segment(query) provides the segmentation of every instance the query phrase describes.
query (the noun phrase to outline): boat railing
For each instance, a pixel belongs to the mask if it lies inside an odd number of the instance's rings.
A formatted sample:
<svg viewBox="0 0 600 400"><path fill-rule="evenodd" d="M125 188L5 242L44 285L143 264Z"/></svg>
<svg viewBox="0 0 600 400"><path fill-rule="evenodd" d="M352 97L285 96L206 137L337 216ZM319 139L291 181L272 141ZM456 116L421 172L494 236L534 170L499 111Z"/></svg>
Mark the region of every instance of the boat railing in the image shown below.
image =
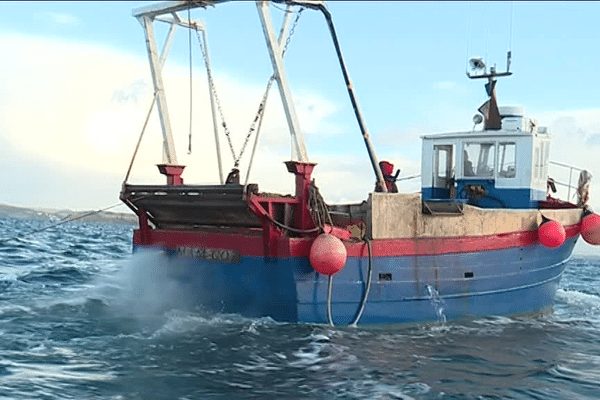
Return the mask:
<svg viewBox="0 0 600 400"><path fill-rule="evenodd" d="M584 169L571 165L554 161L550 161L549 164L559 167L564 169L562 170L568 170L568 183L563 182L555 179L553 179L554 183L567 188L567 201L571 200L571 189L573 189L573 196L577 191L578 180L576 184L573 184L573 172L576 171L576 173L581 173Z"/></svg>

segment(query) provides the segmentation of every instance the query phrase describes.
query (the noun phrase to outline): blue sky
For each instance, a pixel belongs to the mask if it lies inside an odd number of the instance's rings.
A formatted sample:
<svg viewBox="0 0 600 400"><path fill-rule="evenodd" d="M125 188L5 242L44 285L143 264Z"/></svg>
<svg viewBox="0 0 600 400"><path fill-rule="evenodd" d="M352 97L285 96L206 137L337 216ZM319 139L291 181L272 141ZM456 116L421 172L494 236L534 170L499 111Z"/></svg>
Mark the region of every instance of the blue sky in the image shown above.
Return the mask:
<svg viewBox="0 0 600 400"><path fill-rule="evenodd" d="M483 56L503 70L509 45L513 54L512 77L500 81L497 87L500 105L523 105L528 114L550 128L554 136L551 159L588 168L596 178L592 184L592 204L600 206L600 86L596 78L600 57L596 43L600 35L600 2L418 2L332 1L329 6L365 119L380 158L390 160L407 175L420 173L420 134L472 129L471 118L486 97L482 83L465 78L467 56ZM151 100L152 91L142 28L131 15L131 10L148 2L0 2L0 47L4 50L0 76L0 162L3 188L0 203L53 208L90 209L105 207L118 202L118 193ZM314 175L327 201L361 201L373 187L373 173L339 73L325 23L318 13L308 10L303 12L285 59L311 161L319 163ZM207 23L211 59L217 86L237 150L241 145L271 72L254 3L232 2L206 11L195 10L191 16ZM193 44L194 143L192 155L186 155L189 120L189 92L188 35L180 29L164 72L174 130L179 161L188 166L183 176L187 183L217 182L212 129L204 107L207 103L206 80L195 37ZM293 180L282 163L290 158L289 138L278 102L278 91L272 90L257 156L251 177L264 190L293 191ZM153 164L161 162L160 137L155 114L131 178L131 182L163 182ZM226 169L232 164L224 138L220 138ZM418 191L418 182L401 183L401 190ZM273 7L272 14L279 19L282 13ZM241 166L247 165L249 150Z"/></svg>

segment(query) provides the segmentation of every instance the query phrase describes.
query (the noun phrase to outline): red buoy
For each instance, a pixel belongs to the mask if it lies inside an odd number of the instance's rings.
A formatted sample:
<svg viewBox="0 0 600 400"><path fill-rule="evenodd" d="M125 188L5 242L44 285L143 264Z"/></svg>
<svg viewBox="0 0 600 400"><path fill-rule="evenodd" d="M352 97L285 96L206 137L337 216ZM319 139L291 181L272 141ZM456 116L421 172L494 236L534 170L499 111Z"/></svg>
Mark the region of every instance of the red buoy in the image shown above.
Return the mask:
<svg viewBox="0 0 600 400"><path fill-rule="evenodd" d="M544 220L538 229L538 239L544 246L552 248L557 247L563 244L566 238L566 234L565 230L563 226L560 222L543 218Z"/></svg>
<svg viewBox="0 0 600 400"><path fill-rule="evenodd" d="M600 215L595 213L591 213L584 216L581 221L581 230L580 232L583 239L588 243L594 245L600 245Z"/></svg>
<svg viewBox="0 0 600 400"><path fill-rule="evenodd" d="M347 253L345 246L340 239L330 234L325 233L318 236L313 242L310 249L309 257L310 263L314 270L320 274L328 275L332 275L342 270L346 263Z"/></svg>

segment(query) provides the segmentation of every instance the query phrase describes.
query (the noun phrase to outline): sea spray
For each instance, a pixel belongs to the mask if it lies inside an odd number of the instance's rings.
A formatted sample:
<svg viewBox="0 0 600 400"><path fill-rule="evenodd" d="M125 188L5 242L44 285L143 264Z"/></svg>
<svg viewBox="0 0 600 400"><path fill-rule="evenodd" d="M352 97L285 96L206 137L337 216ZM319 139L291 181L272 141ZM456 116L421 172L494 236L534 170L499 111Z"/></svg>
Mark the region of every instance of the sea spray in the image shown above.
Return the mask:
<svg viewBox="0 0 600 400"><path fill-rule="evenodd" d="M446 317L444 312L445 302L441 297L437 290L431 285L426 285L427 290L429 295L429 299L436 313L438 320L443 326L446 322Z"/></svg>
<svg viewBox="0 0 600 400"><path fill-rule="evenodd" d="M109 304L112 308L119 309L127 314L131 314L139 318L162 315L168 311L175 309L182 310L192 310L195 306L193 293L191 287L176 272L180 270L179 262L175 259L170 258L164 251L153 249L139 249L127 259L122 261L118 270L111 275L104 275L96 281L90 297L96 297Z"/></svg>

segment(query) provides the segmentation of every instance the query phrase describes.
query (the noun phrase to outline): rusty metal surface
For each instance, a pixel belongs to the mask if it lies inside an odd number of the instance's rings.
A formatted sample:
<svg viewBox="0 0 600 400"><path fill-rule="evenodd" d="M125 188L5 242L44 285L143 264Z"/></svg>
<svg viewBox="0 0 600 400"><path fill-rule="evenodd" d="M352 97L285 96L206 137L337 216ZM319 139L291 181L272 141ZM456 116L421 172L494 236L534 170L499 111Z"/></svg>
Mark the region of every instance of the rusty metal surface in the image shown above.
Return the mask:
<svg viewBox="0 0 600 400"><path fill-rule="evenodd" d="M257 191L257 185L210 185L190 186L138 185L125 185L121 197L126 204L135 209L143 210L156 227L164 229L192 229L203 226L261 227L260 221L249 209L247 203L247 195Z"/></svg>
<svg viewBox="0 0 600 400"><path fill-rule="evenodd" d="M392 238L449 237L490 235L524 231L530 231L537 230L542 220L542 215L550 219L557 220L565 226L576 225L580 221L582 209L566 209L548 210L526 209L484 209L464 204L462 215L424 215L422 210L421 194L395 194L371 193L369 200L370 207L367 214L367 228L371 234L373 239Z"/></svg>

